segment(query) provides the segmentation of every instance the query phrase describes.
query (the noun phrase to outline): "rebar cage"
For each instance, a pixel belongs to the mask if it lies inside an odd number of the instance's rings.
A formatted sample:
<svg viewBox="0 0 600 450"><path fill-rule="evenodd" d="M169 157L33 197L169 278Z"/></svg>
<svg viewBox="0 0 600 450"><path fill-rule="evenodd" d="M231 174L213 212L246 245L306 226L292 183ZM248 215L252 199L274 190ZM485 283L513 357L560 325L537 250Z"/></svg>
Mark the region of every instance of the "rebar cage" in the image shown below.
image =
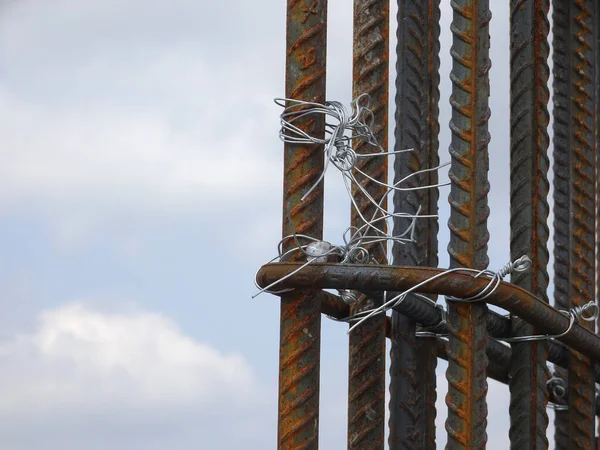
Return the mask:
<svg viewBox="0 0 600 450"><path fill-rule="evenodd" d="M389 449L435 449L436 358L447 359L447 449L486 448L487 376L507 384L510 392L510 440L512 449L547 449L548 403L556 404L555 439L556 449L596 449L595 417L598 411L595 382L600 382L600 340L591 321L575 321L563 312L596 301L598 214L598 129L600 6L599 0L553 0L550 19L550 0L510 0L510 259L526 255L532 260L530 271L512 274L511 283L502 282L486 299L472 303L449 301L447 315L420 296L408 296L389 316L377 315L349 334L348 449L384 449L386 338L391 344ZM314 449L318 448L321 314L344 319L367 302L381 302L382 292L401 292L443 271L438 267L437 220L416 221L415 243L393 249L393 265L314 264L280 282L282 288L295 288L281 295L278 449ZM451 139L449 247L451 267L487 268L489 104L489 0L452 0ZM415 151L395 157L395 177L438 165L438 140L440 0L398 0L395 149L411 148ZM385 0L354 0L353 95L369 93L375 120L372 132L387 150L390 4ZM286 98L325 103L327 0L287 0ZM324 169L322 145L284 144L284 236L293 232L323 239L323 183L300 201ZM549 181L549 27L552 31L553 96L554 252L553 307L548 300ZM437 295L465 298L481 292L489 281L455 272L425 285L419 292L435 300ZM413 213L437 214L438 189L413 190L394 198L394 206ZM256 278L263 287L293 272L301 262L282 262L263 265ZM366 159L359 168L374 180L387 181L387 163L383 159ZM361 293L358 301L350 306L325 288L350 289ZM323 136L325 121L312 118L296 125L312 135ZM354 191L356 208L352 209L351 224L360 224L360 214L372 206ZM365 177L360 181L374 199L382 198L382 186ZM498 339L541 334L559 337L502 344ZM428 172L414 183L436 184L436 172ZM509 310L510 318L488 310L487 303ZM558 390L554 380L566 382Z"/></svg>

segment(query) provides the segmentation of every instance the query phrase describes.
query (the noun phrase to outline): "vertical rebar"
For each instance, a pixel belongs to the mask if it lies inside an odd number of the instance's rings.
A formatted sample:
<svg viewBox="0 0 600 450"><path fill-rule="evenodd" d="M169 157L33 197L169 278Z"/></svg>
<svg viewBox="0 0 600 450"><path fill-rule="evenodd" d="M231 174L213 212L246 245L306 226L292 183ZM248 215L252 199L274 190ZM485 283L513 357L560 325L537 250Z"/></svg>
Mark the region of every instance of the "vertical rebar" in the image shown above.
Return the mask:
<svg viewBox="0 0 600 450"><path fill-rule="evenodd" d="M439 29L440 11L439 0L418 1L414 0L399 0L398 5L395 150L411 148L415 151L397 155L395 161L395 183L412 173L439 165L438 149L439 57ZM422 449L435 449L435 402L436 398L435 369L437 362L435 339L423 338L415 339L415 324L395 310L392 317L390 408L390 428L389 445L392 450L415 448ZM436 219L425 219L417 219L414 230L415 243L393 246L394 265L437 266L437 238L438 224ZM435 188L400 192L394 195L395 211L416 214L420 208L423 215L437 214L439 191ZM401 187L413 187L437 184L437 172L427 172L417 177L410 177ZM412 224L410 219L394 218L394 234L401 234Z"/></svg>
<svg viewBox="0 0 600 450"><path fill-rule="evenodd" d="M348 449L384 449L385 402L385 315L378 315L351 332L349 339ZM371 109L374 115L373 132L379 143L387 150L388 118L389 42L389 2L385 0L354 0L353 79L353 99L364 93L369 94ZM387 156L358 159L357 168L379 182L387 183ZM351 226L361 227L364 223L358 212L364 217L372 217L376 210L370 201L354 187L352 193L359 211L353 207L351 213ZM379 201L386 193L386 188L355 171L354 175L374 200ZM368 249L371 256L381 264L388 264L385 252L381 245L373 245ZM357 302L350 307L354 314L364 308L373 307L369 298L361 295ZM356 153L373 153L373 148L360 139L355 146ZM375 225L380 231L385 232L385 221L379 221ZM368 230L371 235L375 230Z"/></svg>
<svg viewBox="0 0 600 450"><path fill-rule="evenodd" d="M552 4L553 60L553 148L554 224L554 303L556 308L565 310L570 307L569 292L569 274L570 270L569 249L569 221L570 211L569 194L570 190L569 177L570 156L569 151L569 93L568 35L569 31L568 22L568 2L553 0ZM557 411L555 415L555 445L557 450L568 450L568 413L564 411ZM555 366L556 376L568 381L568 371Z"/></svg>
<svg viewBox="0 0 600 450"><path fill-rule="evenodd" d="M595 283L597 296L600 291L600 209L600 118L600 7L596 7L596 15L593 27L596 39L595 75L596 79L595 83L596 87L595 108L596 125L595 158L596 202L596 221L595 225L596 229L595 233L596 241L596 278ZM600 333L600 317L595 328ZM596 441L597 448L600 448L598 438ZM600 434L600 422L598 422L598 431Z"/></svg>
<svg viewBox="0 0 600 450"><path fill-rule="evenodd" d="M450 125L452 133L450 149L451 161L450 178L452 183L449 199L451 210L449 225L451 234L448 248L452 267L468 267L482 269L488 265L487 246L489 236L487 225L489 210L487 203L489 157L487 147L490 139L487 124L490 114L488 103L489 95L489 22L491 17L488 0L454 0L452 4L453 12L452 30L453 42L451 53L453 60L451 79L453 84L451 97L452 117ZM486 322L487 306L483 304L472 304L449 302L448 313L449 344L448 349L449 364L447 374L449 385L446 400L448 411L446 426L448 434L448 449L484 449L486 444L487 406L486 402L487 384L486 376L487 360L486 351L487 335Z"/></svg>
<svg viewBox="0 0 600 450"><path fill-rule="evenodd" d="M511 261L527 254L532 259L532 268L526 272L514 273L511 278L512 282L535 294L539 298L548 302L547 291L549 279L547 268L549 257L547 246L549 231L547 224L549 210L547 199L549 188L547 177L549 162L547 152L549 141L547 130L549 119L547 105L549 98L548 80L549 76L548 58L549 54L548 36L549 26L548 18L549 0L511 0L510 22L511 128ZM511 395L510 412L511 422L509 434L512 448L516 450L527 449L535 450L549 448L546 433L548 418L546 410L548 399L548 369L546 363L549 345L543 341L514 344L511 358L509 387ZM513 335L522 336L537 334L535 328L516 316L512 321Z"/></svg>
<svg viewBox="0 0 600 450"><path fill-rule="evenodd" d="M278 442L278 449L318 449L319 402L320 338L321 312L320 298L314 291L296 290L281 297L281 309ZM287 0L286 73L286 97L321 103L325 101L326 29L327 0ZM319 177L324 167L323 148L319 145L284 144L284 158L283 235L290 235L294 230L298 233L321 239L323 223L323 185L318 186L304 201L299 200ZM324 119L311 118L295 124L311 135L324 136ZM288 206L292 224L287 220Z"/></svg>
<svg viewBox="0 0 600 450"><path fill-rule="evenodd" d="M556 252L556 300L558 305L571 301L567 306L578 306L595 299L595 201L594 158L596 131L595 103L596 91L595 81L596 37L593 32L598 2L590 0L576 0L572 2L562 2L555 0L553 4L554 63L555 159L555 203L557 207L555 216ZM557 444L564 448L592 448L595 428L593 413L594 390L593 371L589 359L576 352L570 352L568 380L569 385L568 426L568 442L564 440L565 423L557 423ZM587 321L586 326L594 326Z"/></svg>

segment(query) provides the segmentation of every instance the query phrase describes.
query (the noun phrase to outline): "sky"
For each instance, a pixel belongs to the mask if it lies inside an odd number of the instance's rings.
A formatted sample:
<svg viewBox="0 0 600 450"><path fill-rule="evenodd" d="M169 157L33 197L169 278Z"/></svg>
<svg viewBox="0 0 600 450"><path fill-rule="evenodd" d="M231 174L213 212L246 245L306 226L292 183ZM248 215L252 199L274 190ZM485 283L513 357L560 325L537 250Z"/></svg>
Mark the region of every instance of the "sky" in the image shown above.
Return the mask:
<svg viewBox="0 0 600 450"><path fill-rule="evenodd" d="M185 0L160 1L74 0L5 0L0 6L0 304L0 448L8 450L143 449L275 449L276 443L279 311L277 298L264 294L252 300L254 271L276 254L281 228L282 149L278 136L280 110L271 100L284 95L285 35L285 2L272 0L204 2ZM499 269L509 261L509 73L508 2L491 2L493 17L490 29L492 50L490 142L490 268ZM346 448L347 326L323 320L322 341L320 443L325 450ZM343 0L329 0L327 99L351 101L352 8ZM449 161L450 30L451 10L444 0L442 11L440 159ZM349 221L349 204L339 177L328 174L326 181L325 239L338 243ZM490 380L489 390L488 449L508 448L508 388ZM440 192L440 267L448 266L447 187ZM444 362L438 368L438 444L444 443Z"/></svg>

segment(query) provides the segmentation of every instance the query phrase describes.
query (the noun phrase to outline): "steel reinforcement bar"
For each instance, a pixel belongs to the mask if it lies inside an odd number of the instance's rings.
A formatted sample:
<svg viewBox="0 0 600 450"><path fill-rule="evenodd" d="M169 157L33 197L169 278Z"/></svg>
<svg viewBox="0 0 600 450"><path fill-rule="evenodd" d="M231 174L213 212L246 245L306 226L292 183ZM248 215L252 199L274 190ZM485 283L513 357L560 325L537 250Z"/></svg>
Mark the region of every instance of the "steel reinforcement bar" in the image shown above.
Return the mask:
<svg viewBox="0 0 600 450"><path fill-rule="evenodd" d="M349 336L348 442L348 449L364 449L383 450L385 426L385 363L386 357L385 318L379 317L365 323ZM353 76L353 98L368 93L370 100L370 108L373 113L372 131L378 142L387 150L388 128L389 33L389 0L354 0ZM370 177L365 177L354 169L354 176L371 198L378 202L386 195L386 189L382 184L387 182L387 155L382 157L358 159L356 164L358 169ZM351 212L351 225L358 228L365 224L361 217L372 217L376 211L375 205L354 185L351 192L358 210L353 206ZM386 256L380 245L374 244L368 249L371 256L382 265L387 263ZM358 297L352 308L353 313L373 306L371 299L364 295ZM355 153L373 153L373 147L363 140L358 140L354 147ZM379 221L375 227L383 233L385 229L385 221ZM381 207L386 206L385 200Z"/></svg>
<svg viewBox="0 0 600 450"><path fill-rule="evenodd" d="M548 61L549 55L548 33L549 0L510 0L510 10L511 152L510 174L511 188L511 259L515 260L523 255L528 255L533 263L529 271L512 274L511 282L531 292L543 301L548 302L547 291L549 280L547 269L549 258L547 245L549 234L547 222L549 208L547 200L549 189L547 174L549 167L547 151L549 143L548 129L549 117L547 106L549 95L548 83L549 73ZM548 421L547 409L548 397L547 381L549 374L547 365L548 345L547 341L535 341L514 344L510 364L510 429L509 434L512 450L536 450L549 447L546 432ZM513 335L522 336L537 334L537 330L519 317L514 317L512 321Z"/></svg>
<svg viewBox="0 0 600 450"><path fill-rule="evenodd" d="M445 269L406 267L315 263L292 275L290 273L300 267L301 263L273 263L262 266L257 275L257 281L260 286L267 286L274 281L281 280L279 284L281 288L316 289L350 289L362 291L383 290L404 291L420 283L426 282L418 290L425 294L435 294L466 298L478 294L489 284L489 280L480 277L476 278L469 274L455 272L441 276ZM569 329L570 323L569 317L536 297L531 293L517 286L501 281L495 290L484 301L507 310L539 328L540 332L550 335L559 335ZM567 334L556 340L594 360L600 360L600 337L576 322ZM435 275L440 278L431 280ZM281 279L289 275L286 280Z"/></svg>
<svg viewBox="0 0 600 450"><path fill-rule="evenodd" d="M489 23L491 16L489 9L489 0L453 0L451 4L454 13L451 27L453 38L451 53L453 63L451 72L452 90L450 102L452 107L450 152L451 166L449 174L451 185L449 199L451 210L448 224L450 229L450 242L448 247L451 267L465 267L484 269L488 265L487 246L489 238L487 223L489 212L486 198L489 191L488 172L489 161L488 150L489 136L487 123L490 115L488 104L489 90ZM486 401L487 387L486 373L487 361L486 350L487 333L486 324L487 304L448 303L448 322L449 336L447 377L448 382L446 430L448 434L447 450L484 449L486 444L487 405Z"/></svg>
<svg viewBox="0 0 600 450"><path fill-rule="evenodd" d="M309 290L298 290L281 296L279 385L278 449L318 449L321 309L317 292ZM325 102L326 34L327 0L287 0L286 74L286 98L322 103ZM283 236L290 235L295 232L321 239L323 228L323 186L316 187L304 201L299 200L318 179L324 168L323 147L319 145L306 145L285 143L284 148ZM319 137L324 136L325 126L324 118L310 118L294 124L311 135ZM288 212L292 223L287 220Z"/></svg>
<svg viewBox="0 0 600 450"><path fill-rule="evenodd" d="M412 214L437 215L439 194L437 188L421 189L417 186L437 185L437 171L427 171L418 176L408 176L424 169L435 167L439 164L438 150L439 56L439 31L440 9L439 0L399 0L398 4L397 53L396 73L395 150L413 149L413 151L399 154L395 157L394 172L395 176L394 183L402 183L402 187L412 189L394 193L394 211ZM415 322L398 310L392 313L393 333L391 338L389 446L391 450L418 449L435 449L436 353L436 343L434 339L415 339ZM438 263L437 218L417 219L413 227L415 242L401 244L395 243L392 250L394 264L437 267ZM412 224L412 218L394 217L394 235L402 235Z"/></svg>

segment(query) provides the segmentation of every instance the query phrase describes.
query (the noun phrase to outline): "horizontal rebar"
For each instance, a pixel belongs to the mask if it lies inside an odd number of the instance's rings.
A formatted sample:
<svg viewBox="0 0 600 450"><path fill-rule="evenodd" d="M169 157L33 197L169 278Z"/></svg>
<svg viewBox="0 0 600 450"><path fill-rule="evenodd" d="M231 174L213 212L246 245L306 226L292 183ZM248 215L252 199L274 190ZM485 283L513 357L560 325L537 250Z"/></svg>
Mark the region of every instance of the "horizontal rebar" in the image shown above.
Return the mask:
<svg viewBox="0 0 600 450"><path fill-rule="evenodd" d="M338 296L325 291L321 291L321 297L322 313L335 319L340 320L344 320L349 316L350 310L348 305ZM442 311L428 303L418 298L408 298L399 305L399 307L406 307L406 310L400 311L416 323L423 325L422 317L414 312L426 310L430 307L436 310L439 315L439 321L442 317ZM548 341L549 347L549 352L547 360L557 366L568 369L568 349L560 343L552 341ZM503 346L502 353L488 351L488 357L490 357L490 362L500 365L507 369L511 356L511 348L507 346ZM490 336L497 338L510 337L510 326L507 325L508 332L504 334L493 334L490 330L488 320L488 329ZM442 336L448 332L444 324L441 324L435 328L435 333ZM600 383L600 364L596 364L594 367L595 381ZM391 321L388 316L386 324L386 334L389 339L391 333ZM496 313L490 312L490 316L495 313L500 321L509 321L508 319ZM493 346L497 341L490 339ZM501 356L496 360L496 355ZM491 378L498 379L491 375L490 375ZM441 357L438 352L438 357Z"/></svg>
<svg viewBox="0 0 600 450"><path fill-rule="evenodd" d="M386 290L403 291L425 282L418 290L423 293L467 298L476 295L486 288L491 281L482 277L476 278L468 274L456 272L442 276L445 269L435 268L360 265L325 263L316 263L293 274L301 265L300 263L273 263L262 266L257 275L257 280L260 286L266 286L280 279L278 288L300 288L321 289L325 288L362 290ZM570 326L570 318L525 290L509 283L500 282L495 289L484 301L507 310L539 328L540 332L550 335L563 334ZM568 333L556 339L573 349L595 360L600 360L600 337L575 322ZM432 280L435 275L441 277Z"/></svg>

